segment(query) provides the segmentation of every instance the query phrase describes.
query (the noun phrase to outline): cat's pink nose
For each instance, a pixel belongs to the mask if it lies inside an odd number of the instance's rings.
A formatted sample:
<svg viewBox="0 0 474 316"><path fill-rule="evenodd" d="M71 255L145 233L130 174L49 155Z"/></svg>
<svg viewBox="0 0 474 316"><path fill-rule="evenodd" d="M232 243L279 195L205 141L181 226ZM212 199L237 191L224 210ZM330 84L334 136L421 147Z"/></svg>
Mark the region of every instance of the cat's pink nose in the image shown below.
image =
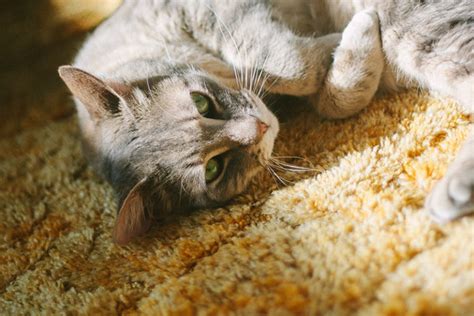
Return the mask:
<svg viewBox="0 0 474 316"><path fill-rule="evenodd" d="M257 120L257 128L259 139L261 139L264 135L268 129L269 127L268 125L263 122L259 120Z"/></svg>

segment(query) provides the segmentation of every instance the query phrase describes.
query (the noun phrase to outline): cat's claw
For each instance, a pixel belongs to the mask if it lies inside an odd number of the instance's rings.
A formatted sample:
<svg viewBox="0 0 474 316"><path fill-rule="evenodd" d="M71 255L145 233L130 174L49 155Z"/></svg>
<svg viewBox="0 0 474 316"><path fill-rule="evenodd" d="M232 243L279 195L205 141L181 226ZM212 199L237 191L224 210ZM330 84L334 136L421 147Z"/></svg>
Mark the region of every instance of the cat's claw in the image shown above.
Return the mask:
<svg viewBox="0 0 474 316"><path fill-rule="evenodd" d="M467 164L461 165L452 172L448 172L446 176L437 183L425 202L425 208L430 214L434 220L440 223L444 223L450 221L467 214L474 213L474 163Z"/></svg>

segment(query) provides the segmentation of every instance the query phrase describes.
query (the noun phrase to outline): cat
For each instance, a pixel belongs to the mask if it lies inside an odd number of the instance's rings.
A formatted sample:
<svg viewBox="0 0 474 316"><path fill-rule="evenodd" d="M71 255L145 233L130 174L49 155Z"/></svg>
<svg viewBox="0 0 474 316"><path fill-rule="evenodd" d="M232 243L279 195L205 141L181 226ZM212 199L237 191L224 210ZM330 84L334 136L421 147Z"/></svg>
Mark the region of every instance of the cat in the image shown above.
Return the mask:
<svg viewBox="0 0 474 316"><path fill-rule="evenodd" d="M83 138L84 152L93 166L117 191L119 208L113 235L115 242L124 244L147 231L152 221L178 209L218 206L244 191L250 180L270 159L279 128L278 120L265 105L263 94L289 95L305 97L318 113L330 119L344 118L359 112L380 92L392 93L404 88L417 86L454 99L469 113L474 112L474 3L469 0L197 0L141 0L127 1L87 39L71 66L61 66L58 73L74 96ZM435 187L426 201L425 207L437 221L444 222L474 211L474 136L470 135L466 143L444 177Z"/></svg>

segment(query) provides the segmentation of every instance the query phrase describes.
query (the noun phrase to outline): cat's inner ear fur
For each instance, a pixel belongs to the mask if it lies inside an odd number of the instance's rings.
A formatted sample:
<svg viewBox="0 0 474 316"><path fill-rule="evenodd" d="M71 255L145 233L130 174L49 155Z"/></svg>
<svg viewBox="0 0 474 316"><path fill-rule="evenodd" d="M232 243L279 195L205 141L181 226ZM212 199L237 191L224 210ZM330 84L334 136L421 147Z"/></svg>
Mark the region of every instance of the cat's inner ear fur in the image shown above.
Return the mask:
<svg viewBox="0 0 474 316"><path fill-rule="evenodd" d="M132 87L122 83L116 82L106 82L82 70L72 66L61 66L58 70L60 76L71 92L86 108L92 118L97 121L120 111L119 103L132 94Z"/></svg>
<svg viewBox="0 0 474 316"><path fill-rule="evenodd" d="M127 243L135 237L142 235L149 229L152 220L146 211L144 200L144 186L147 179L145 177L131 189L121 204L116 221L113 233L113 238L116 243L122 245Z"/></svg>

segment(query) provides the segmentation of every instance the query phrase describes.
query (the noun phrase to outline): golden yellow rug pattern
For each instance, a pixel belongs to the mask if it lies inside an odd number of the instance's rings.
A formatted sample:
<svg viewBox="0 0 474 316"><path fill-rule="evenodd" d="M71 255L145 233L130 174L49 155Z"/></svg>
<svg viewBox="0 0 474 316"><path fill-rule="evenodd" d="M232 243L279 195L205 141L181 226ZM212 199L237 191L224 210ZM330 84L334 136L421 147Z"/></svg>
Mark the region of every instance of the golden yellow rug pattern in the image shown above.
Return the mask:
<svg viewBox="0 0 474 316"><path fill-rule="evenodd" d="M284 111L290 115L283 120L275 151L280 156L296 156L285 161L313 169L304 173L278 172L288 183L280 186L268 173L262 172L253 182L247 193L221 209L203 210L156 224L148 235L125 247L116 246L110 241L116 208L112 190L90 170L80 151L78 130L75 116L62 116L3 135L0 142L0 314L136 314L191 315L195 314L350 315L474 315L474 217L466 217L453 223L441 226L433 223L422 207L424 198L437 179L442 176L467 134L470 119L461 113L453 103L432 98L422 93L412 91L376 100L357 117L340 121L324 121L300 104L287 104ZM65 106L71 102L59 85L53 94Z"/></svg>

